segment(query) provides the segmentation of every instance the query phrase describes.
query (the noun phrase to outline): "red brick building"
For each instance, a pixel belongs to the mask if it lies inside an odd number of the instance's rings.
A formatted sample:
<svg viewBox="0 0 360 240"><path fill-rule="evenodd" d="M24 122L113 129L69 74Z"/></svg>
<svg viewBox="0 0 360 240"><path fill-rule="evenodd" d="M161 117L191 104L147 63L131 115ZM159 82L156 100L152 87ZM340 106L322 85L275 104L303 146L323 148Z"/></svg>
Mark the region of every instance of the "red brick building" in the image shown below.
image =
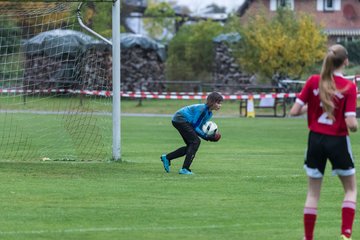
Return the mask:
<svg viewBox="0 0 360 240"><path fill-rule="evenodd" d="M246 23L248 17L262 11L270 16L274 15L279 7L288 7L292 10L299 13L303 12L312 16L315 21L323 26L326 34L328 35L329 43L333 43L345 40L346 41L360 40L360 0L245 0L244 4L238 9L241 21Z"/></svg>

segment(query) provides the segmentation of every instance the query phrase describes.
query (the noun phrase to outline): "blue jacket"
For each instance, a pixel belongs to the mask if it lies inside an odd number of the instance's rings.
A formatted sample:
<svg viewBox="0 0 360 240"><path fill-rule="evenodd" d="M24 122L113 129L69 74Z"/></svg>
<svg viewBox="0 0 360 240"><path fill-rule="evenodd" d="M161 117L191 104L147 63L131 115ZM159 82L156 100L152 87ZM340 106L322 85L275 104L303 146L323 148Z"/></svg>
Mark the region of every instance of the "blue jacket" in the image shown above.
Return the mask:
<svg viewBox="0 0 360 240"><path fill-rule="evenodd" d="M191 124L198 135L202 138L206 140L207 139L206 135L202 130L202 128L203 124L210 120L213 114L211 112L206 104L193 104L195 105L186 106L178 110L174 115L172 119L172 121L177 122L187 122Z"/></svg>

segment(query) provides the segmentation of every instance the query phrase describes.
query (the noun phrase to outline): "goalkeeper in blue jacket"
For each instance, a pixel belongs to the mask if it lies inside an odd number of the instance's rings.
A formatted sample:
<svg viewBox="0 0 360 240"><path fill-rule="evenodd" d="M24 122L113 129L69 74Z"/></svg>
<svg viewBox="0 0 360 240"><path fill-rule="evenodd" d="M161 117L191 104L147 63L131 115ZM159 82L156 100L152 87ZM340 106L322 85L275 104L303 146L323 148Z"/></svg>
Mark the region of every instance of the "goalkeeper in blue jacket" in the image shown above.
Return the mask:
<svg viewBox="0 0 360 240"><path fill-rule="evenodd" d="M190 167L197 151L200 145L201 141L199 137L207 141L217 142L221 137L220 133L216 131L215 135L208 136L203 132L202 128L203 124L210 120L213 114L212 111L215 110L215 111L220 110L223 99L222 95L216 92L213 92L207 96L206 104L197 104L186 106L178 110L174 115L172 119L172 125L177 129L184 141L186 145L181 147L174 151L167 154L164 154L160 157L166 172L170 172L170 162L174 159L185 156L185 159L183 165L181 170L180 168L179 174L184 174L188 175L193 174Z"/></svg>

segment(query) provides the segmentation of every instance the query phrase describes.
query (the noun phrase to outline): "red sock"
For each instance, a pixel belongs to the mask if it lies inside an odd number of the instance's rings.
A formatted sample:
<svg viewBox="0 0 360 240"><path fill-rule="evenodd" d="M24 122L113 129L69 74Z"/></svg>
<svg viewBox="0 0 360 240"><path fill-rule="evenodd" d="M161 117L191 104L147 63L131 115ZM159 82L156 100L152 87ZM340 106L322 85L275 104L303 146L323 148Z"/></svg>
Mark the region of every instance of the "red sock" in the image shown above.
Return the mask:
<svg viewBox="0 0 360 240"><path fill-rule="evenodd" d="M354 220L356 205L356 203L351 201L344 201L342 205L342 222L341 233L347 237L350 238L352 233L352 227Z"/></svg>
<svg viewBox="0 0 360 240"><path fill-rule="evenodd" d="M313 233L314 231L317 214L317 209L315 208L304 207L304 224L305 240L313 240Z"/></svg>

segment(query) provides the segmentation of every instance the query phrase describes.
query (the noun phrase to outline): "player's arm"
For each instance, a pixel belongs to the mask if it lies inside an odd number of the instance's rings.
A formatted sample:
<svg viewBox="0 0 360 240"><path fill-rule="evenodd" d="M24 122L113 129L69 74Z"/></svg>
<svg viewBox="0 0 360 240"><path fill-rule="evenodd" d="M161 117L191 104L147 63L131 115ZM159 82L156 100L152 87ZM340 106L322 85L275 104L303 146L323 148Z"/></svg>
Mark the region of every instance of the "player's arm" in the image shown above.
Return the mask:
<svg viewBox="0 0 360 240"><path fill-rule="evenodd" d="M206 134L206 133L202 131L202 128L203 124L210 120L210 118L208 118L204 119L204 120L199 127L195 128L195 130L198 135L199 136L203 139L207 141L216 142L220 140L221 136L222 135L218 132L217 131L214 135L210 135L210 136Z"/></svg>
<svg viewBox="0 0 360 240"><path fill-rule="evenodd" d="M358 127L358 123L356 117L356 113L357 93L357 89L355 84L352 84L348 91L349 91L349 93L345 108L345 122L348 128L351 132L356 132Z"/></svg>
<svg viewBox="0 0 360 240"><path fill-rule="evenodd" d="M351 132L356 132L358 128L358 123L356 117L357 116L349 116L345 118L345 121L347 126Z"/></svg>
<svg viewBox="0 0 360 240"><path fill-rule="evenodd" d="M197 132L198 136L207 141L211 141L214 142L218 141L221 137L221 134L217 132L216 134L209 136L205 133L202 131L202 127L200 127L204 124L202 123L199 127L195 128L196 134ZM207 121L206 119L205 122Z"/></svg>
<svg viewBox="0 0 360 240"><path fill-rule="evenodd" d="M195 122L200 118L201 118L201 115L204 111L204 107L203 109L202 105L194 105L192 109L194 116L193 120L194 122L193 124L195 132L199 135L198 136L207 141L208 141L206 134L202 129L203 124L207 121L208 121L208 118L204 117L200 123Z"/></svg>
<svg viewBox="0 0 360 240"><path fill-rule="evenodd" d="M203 139L207 141L208 141L208 139L206 135L202 130L200 126L196 128L195 129L195 130L198 135L199 136Z"/></svg>
<svg viewBox="0 0 360 240"><path fill-rule="evenodd" d="M291 109L289 113L290 116L299 116L304 114L307 113L308 107L306 103L308 102L309 96L312 91L312 81L313 77L310 77L306 82L302 90L296 99L294 104Z"/></svg>
<svg viewBox="0 0 360 240"><path fill-rule="evenodd" d="M305 105L298 101L296 101L292 107L289 114L291 115L289 116L299 116L305 114L307 111L307 105Z"/></svg>
<svg viewBox="0 0 360 240"><path fill-rule="evenodd" d="M216 134L209 136L204 133L201 129L201 128L197 127L199 128L196 128L195 130L198 135L198 136L207 141L217 142L221 138L221 134L217 132Z"/></svg>

